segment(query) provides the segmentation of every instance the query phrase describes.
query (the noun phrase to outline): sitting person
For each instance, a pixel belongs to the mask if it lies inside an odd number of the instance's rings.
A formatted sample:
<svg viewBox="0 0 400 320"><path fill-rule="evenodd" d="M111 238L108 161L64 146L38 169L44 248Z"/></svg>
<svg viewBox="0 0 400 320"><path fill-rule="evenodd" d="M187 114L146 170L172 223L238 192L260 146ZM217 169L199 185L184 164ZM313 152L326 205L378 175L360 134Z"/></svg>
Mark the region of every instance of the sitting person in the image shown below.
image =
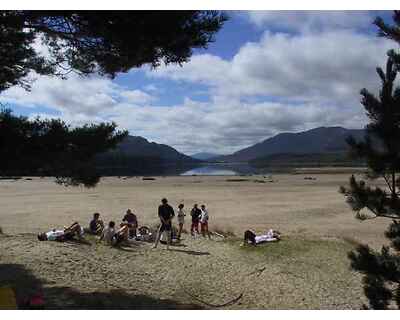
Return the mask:
<svg viewBox="0 0 400 320"><path fill-rule="evenodd" d="M116 231L115 228L115 223L114 221L110 221L107 228L106 227L102 234L100 240L105 240L107 244L114 246L119 245L122 241L127 240L128 240L129 231L129 227L127 225L121 224L121 225L120 229Z"/></svg>
<svg viewBox="0 0 400 320"><path fill-rule="evenodd" d="M129 234L129 228L127 225L121 224L120 227L120 229L114 234L112 242L113 245L119 245L121 242L126 241L128 240Z"/></svg>
<svg viewBox="0 0 400 320"><path fill-rule="evenodd" d="M102 234L100 240L104 240L107 244L112 245L114 236L116 234L115 227L115 223L114 221L110 221L107 227L104 229Z"/></svg>
<svg viewBox="0 0 400 320"><path fill-rule="evenodd" d="M102 220L100 218L100 214L98 213L94 213L93 218L90 222L89 227L89 232L92 234L97 235L101 235L104 228L104 224Z"/></svg>
<svg viewBox="0 0 400 320"><path fill-rule="evenodd" d="M38 240L43 241L49 240L50 241L63 241L72 240L76 236L80 239L81 239L83 234L83 230L82 227L77 223L79 222L74 222L70 227L66 227L62 230L58 230L54 229L46 233L42 233L38 234Z"/></svg>
<svg viewBox="0 0 400 320"><path fill-rule="evenodd" d="M131 238L135 238L137 234L137 230L138 224L136 215L129 209L128 209L122 220L122 222L126 222L126 223L129 228L129 237Z"/></svg>
<svg viewBox="0 0 400 320"><path fill-rule="evenodd" d="M280 232L271 229L265 234L257 236L254 231L250 230L245 231L244 236L244 244L252 243L250 244L255 245L256 245L260 243L267 242L277 241L280 240Z"/></svg>

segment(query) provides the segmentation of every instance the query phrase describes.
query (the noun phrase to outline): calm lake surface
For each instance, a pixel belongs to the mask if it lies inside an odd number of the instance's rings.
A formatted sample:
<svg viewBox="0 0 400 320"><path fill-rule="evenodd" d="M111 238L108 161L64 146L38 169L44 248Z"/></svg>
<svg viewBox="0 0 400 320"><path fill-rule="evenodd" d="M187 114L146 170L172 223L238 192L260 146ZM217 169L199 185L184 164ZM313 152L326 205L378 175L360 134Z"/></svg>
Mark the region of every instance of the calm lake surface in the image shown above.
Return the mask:
<svg viewBox="0 0 400 320"><path fill-rule="evenodd" d="M181 173L180 175L184 176L193 175L218 175L231 176L239 175L262 174L266 174L261 170L250 166L250 165L242 163L237 164L206 164L202 166L195 167Z"/></svg>

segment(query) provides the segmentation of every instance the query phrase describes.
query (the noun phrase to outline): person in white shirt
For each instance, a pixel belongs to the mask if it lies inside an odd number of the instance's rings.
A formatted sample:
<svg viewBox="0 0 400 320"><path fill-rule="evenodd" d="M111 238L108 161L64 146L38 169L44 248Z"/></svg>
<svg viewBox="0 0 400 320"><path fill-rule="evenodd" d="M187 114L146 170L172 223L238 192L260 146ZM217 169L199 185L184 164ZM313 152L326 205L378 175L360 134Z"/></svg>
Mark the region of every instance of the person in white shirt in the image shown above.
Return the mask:
<svg viewBox="0 0 400 320"><path fill-rule="evenodd" d="M101 239L105 240L106 242L107 243L113 246L117 246L121 244L122 242L127 241L128 241L129 231L129 226L123 223L121 224L119 229L117 231L115 228L115 223L114 221L110 221L108 226L104 231L101 237Z"/></svg>
<svg viewBox="0 0 400 320"><path fill-rule="evenodd" d="M253 231L251 230L246 230L244 234L244 244L246 244L250 243L254 245L256 245L265 242L271 242L280 240L280 232L270 229L266 234L258 235Z"/></svg>
<svg viewBox="0 0 400 320"><path fill-rule="evenodd" d="M38 240L43 241L49 240L50 241L62 241L71 240L76 236L80 239L82 238L83 234L83 228L77 223L79 222L75 222L69 227L65 227L63 230L59 229L53 229L46 233L42 233L38 234Z"/></svg>
<svg viewBox="0 0 400 320"><path fill-rule="evenodd" d="M104 229L100 239L105 241L107 244L112 245L113 245L113 240L115 233L116 235L115 227L115 223L114 221L110 221L107 227Z"/></svg>
<svg viewBox="0 0 400 320"><path fill-rule="evenodd" d="M184 218L186 215L185 211L183 210L184 206L184 204L179 204L178 209L177 215L178 225L178 232L177 239L180 240L181 235L184 223Z"/></svg>
<svg viewBox="0 0 400 320"><path fill-rule="evenodd" d="M208 238L211 239L210 232L209 234L208 226L209 214L204 204L202 205L201 206L201 213L200 220L201 232L204 238L207 233Z"/></svg>

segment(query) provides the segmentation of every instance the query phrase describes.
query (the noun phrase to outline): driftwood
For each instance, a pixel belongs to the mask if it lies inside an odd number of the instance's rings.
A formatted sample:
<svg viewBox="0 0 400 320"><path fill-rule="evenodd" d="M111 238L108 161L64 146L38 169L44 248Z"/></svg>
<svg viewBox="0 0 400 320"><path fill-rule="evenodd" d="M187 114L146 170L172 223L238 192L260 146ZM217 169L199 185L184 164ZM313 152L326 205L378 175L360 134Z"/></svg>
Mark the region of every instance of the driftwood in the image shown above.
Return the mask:
<svg viewBox="0 0 400 320"><path fill-rule="evenodd" d="M261 267L263 268L259 268L254 271L248 274L251 275L256 274L257 276L257 277L261 275L262 272L266 270L266 267Z"/></svg>
<svg viewBox="0 0 400 320"><path fill-rule="evenodd" d="M214 308L219 308L224 307L237 302L242 298L243 294L243 292L238 296L237 297L222 304L212 304L205 301L195 296L183 288L182 288L185 293L195 300L207 306Z"/></svg>
<svg viewBox="0 0 400 320"><path fill-rule="evenodd" d="M209 233L216 235L220 237L225 238L225 236L214 231L213 231Z"/></svg>

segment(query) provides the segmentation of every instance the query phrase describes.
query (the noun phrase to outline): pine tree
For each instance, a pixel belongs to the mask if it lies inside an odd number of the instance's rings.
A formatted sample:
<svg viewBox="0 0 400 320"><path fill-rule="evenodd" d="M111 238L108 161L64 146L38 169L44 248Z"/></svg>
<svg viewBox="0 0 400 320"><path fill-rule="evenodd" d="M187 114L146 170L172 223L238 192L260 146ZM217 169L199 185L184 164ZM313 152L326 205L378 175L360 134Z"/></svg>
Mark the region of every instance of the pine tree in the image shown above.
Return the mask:
<svg viewBox="0 0 400 320"><path fill-rule="evenodd" d="M383 246L380 251L375 251L367 245L361 245L349 254L352 268L362 273L363 277L364 292L369 301L369 306L363 306L367 308L377 309L400 308L400 202L399 195L400 179L399 175L400 167L400 88L395 85L396 77L399 71L399 54L393 50L389 51L385 73L381 68L377 68L377 72L381 80L381 88L378 97L365 89L361 90L361 102L370 121L366 128L365 141L358 142L352 138L348 139L353 155L366 159L368 168L367 178L372 180L380 178L385 181L386 188L368 186L365 180L358 180L352 175L350 179L349 187L341 187L340 192L344 194L348 203L355 212L357 218L362 220L383 217L393 220L385 234L390 242L390 246ZM395 27L386 25L381 18L377 18L375 23L380 29L380 35L400 42L400 14L397 10L394 14Z"/></svg>
<svg viewBox="0 0 400 320"><path fill-rule="evenodd" d="M31 120L22 116L14 116L10 109L2 109L0 113L0 148L2 156L0 158L0 176L20 175L49 176L54 176L59 184L76 186L81 184L87 187L94 187L100 179L100 175L95 166L95 156L113 148L127 136L127 131L118 131L115 123L105 123L86 125L79 127L71 128L61 120L57 119L45 120L38 118Z"/></svg>
<svg viewBox="0 0 400 320"><path fill-rule="evenodd" d="M66 76L71 72L75 72L83 76L95 73L113 78L119 73L147 64L155 67L163 63L167 64L174 63L181 64L188 61L194 48L206 48L214 39L215 34L227 19L226 14L216 11L54 11L18 11L0 11L0 92L14 85L20 85L29 90L31 84L27 76L32 70L38 74ZM39 43L47 50L47 54L43 55L32 48L35 43Z"/></svg>

